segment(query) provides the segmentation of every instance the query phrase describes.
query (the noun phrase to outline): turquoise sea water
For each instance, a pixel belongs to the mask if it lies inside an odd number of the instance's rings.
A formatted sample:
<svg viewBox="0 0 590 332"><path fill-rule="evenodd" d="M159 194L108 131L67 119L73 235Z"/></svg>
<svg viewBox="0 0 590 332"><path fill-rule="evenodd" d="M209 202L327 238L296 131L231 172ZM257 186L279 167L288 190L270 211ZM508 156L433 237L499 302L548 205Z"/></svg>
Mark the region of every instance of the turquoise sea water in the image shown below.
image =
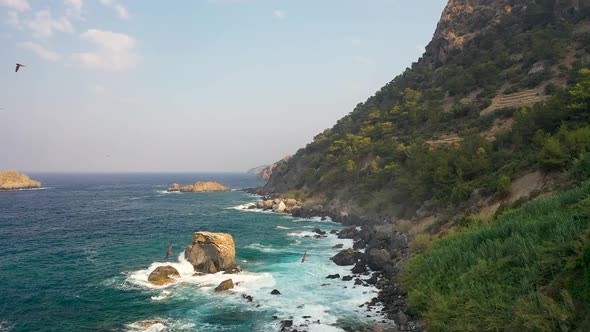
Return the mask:
<svg viewBox="0 0 590 332"><path fill-rule="evenodd" d="M370 323L373 319L360 305L376 296L376 290L342 281L324 279L329 274L349 275L349 268L338 267L328 260L339 250L331 248L338 243L352 246L350 240L339 240L333 235L323 239L305 237L315 226L327 231L340 228L339 224L327 221L296 219L289 216L241 210L236 206L258 200L255 196L237 191L221 193L166 193L165 189L172 182L189 183L199 180L213 180L238 189L262 184L250 175L233 174L30 174L45 184L45 189L0 193L0 331L277 331L279 320L293 318L296 324L317 320L321 323L310 323L307 331L339 331L342 327ZM212 289L229 276L220 274L193 278L190 265L182 260L182 250L191 243L192 233L197 230L232 233L236 242L237 259L244 272L230 277L241 284L228 293L214 293ZM183 274L177 283L164 287L150 286L146 281L148 273L159 265L173 264ZM155 319L164 322L146 329L138 326L136 322ZM169 241L174 243L174 254L168 262L164 258ZM300 258L307 249L308 261L303 265ZM241 294L254 296L254 302L247 302ZM280 296L269 295L274 288L282 292Z"/></svg>

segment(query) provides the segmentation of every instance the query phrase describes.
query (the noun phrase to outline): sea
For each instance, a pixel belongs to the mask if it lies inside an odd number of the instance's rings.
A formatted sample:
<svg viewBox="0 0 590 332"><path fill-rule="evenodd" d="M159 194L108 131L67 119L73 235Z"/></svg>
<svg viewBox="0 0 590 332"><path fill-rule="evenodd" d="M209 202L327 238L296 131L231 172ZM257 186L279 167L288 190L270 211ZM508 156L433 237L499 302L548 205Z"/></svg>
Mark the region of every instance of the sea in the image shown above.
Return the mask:
<svg viewBox="0 0 590 332"><path fill-rule="evenodd" d="M293 320L294 326L304 326L300 331L329 331L358 330L383 319L375 310L369 311L362 305L378 295L374 287L355 286L353 281L325 278L331 274L350 275L350 267L338 267L328 259L340 251L333 246L342 243L346 249L352 246L351 240L338 239L333 233L324 238L314 238L314 227L329 232L343 227L329 220L299 218L255 210L245 210L246 205L261 199L238 189L263 185L251 174L39 174L29 173L32 178L42 181L42 189L0 192L0 331L280 331L282 320ZM236 260L244 272L234 275L217 274L194 276L192 266L184 259L183 252L195 231L227 232L233 235L236 245ZM217 181L234 189L223 193L169 193L165 190L173 182L188 184L198 180ZM168 286L152 286L146 278L157 266L173 265L182 276ZM238 285L229 292L215 293L214 288L229 277ZM174 254L166 260L165 255L171 241ZM306 251L308 260L304 263L300 262ZM276 288L282 295L270 295ZM244 296L252 296L251 302Z"/></svg>

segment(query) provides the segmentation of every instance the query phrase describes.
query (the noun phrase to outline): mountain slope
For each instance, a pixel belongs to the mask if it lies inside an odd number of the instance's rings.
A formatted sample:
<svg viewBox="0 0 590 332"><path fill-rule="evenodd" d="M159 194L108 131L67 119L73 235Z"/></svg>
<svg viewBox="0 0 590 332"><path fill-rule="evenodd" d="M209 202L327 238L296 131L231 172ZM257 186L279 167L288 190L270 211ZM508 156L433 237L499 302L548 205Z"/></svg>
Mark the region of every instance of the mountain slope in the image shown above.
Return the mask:
<svg viewBox="0 0 590 332"><path fill-rule="evenodd" d="M331 128L316 136L313 142L297 152L292 159L276 168L262 192L266 194L298 195L306 198L306 205L320 205L325 212L335 216L363 216L380 220L431 214L464 208L467 201L476 194L492 198L501 198L511 181L527 170L539 168L561 171L571 166L578 150L569 151L571 157L555 167L543 163L541 153L561 137L565 137L568 129L559 127L564 122L573 130L588 123L587 110L578 110L575 116L567 112L569 106L580 101L564 88L584 79L579 70L590 65L590 26L588 1L566 0L450 0L423 57Z"/></svg>

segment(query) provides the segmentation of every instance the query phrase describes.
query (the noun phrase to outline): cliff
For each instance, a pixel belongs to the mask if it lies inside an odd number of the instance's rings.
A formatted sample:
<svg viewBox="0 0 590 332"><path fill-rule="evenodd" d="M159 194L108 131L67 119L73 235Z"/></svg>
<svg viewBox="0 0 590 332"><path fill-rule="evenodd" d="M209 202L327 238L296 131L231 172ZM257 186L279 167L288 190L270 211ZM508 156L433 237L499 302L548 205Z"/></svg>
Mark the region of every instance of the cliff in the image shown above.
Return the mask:
<svg viewBox="0 0 590 332"><path fill-rule="evenodd" d="M529 150L536 129L549 136L557 132L561 120L571 121L563 114L538 122L539 115L531 115L531 110L544 114L550 103L560 103L559 107L566 109L568 101L561 97L579 78L579 70L590 65L589 49L590 35L589 5L585 2L572 0L451 0L445 8L432 39L422 58L329 129L317 135L311 143L297 152L291 159L276 166L260 193L280 195L290 192L304 193L308 204L319 205L336 215L344 216L359 215L381 220L414 217L418 211L437 211L461 206L475 192L487 197L494 195L500 178L504 176L514 179L527 170L539 167L537 156L541 148ZM578 119L570 124L574 127L584 123ZM529 161L524 162L519 158L526 155Z"/></svg>
<svg viewBox="0 0 590 332"><path fill-rule="evenodd" d="M31 179L26 175L13 170L8 171L0 171L0 190L13 190L24 189L39 188L42 186L41 182Z"/></svg>
<svg viewBox="0 0 590 332"><path fill-rule="evenodd" d="M291 156L287 156L279 161L263 168L257 173L257 178L261 180L269 180L274 170L290 160Z"/></svg>
<svg viewBox="0 0 590 332"><path fill-rule="evenodd" d="M228 191L231 189L219 183L215 182L194 182L196 183L183 186L179 185L178 183L174 183L168 188L167 192L221 192Z"/></svg>

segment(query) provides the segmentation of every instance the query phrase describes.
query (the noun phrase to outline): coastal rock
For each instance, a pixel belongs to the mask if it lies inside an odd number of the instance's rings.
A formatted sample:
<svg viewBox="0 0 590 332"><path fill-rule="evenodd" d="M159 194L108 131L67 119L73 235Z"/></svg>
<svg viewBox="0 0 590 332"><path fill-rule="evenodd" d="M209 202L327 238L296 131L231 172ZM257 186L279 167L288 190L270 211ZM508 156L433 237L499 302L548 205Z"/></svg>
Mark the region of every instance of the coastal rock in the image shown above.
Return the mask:
<svg viewBox="0 0 590 332"><path fill-rule="evenodd" d="M357 229L353 226L349 226L341 230L338 234L338 238L343 239L353 239L358 233Z"/></svg>
<svg viewBox="0 0 590 332"><path fill-rule="evenodd" d="M345 244L337 244L332 247L335 249L342 249L344 245Z"/></svg>
<svg viewBox="0 0 590 332"><path fill-rule="evenodd" d="M354 265L359 259L360 253L352 249L346 249L341 251L330 259L336 264L340 266Z"/></svg>
<svg viewBox="0 0 590 332"><path fill-rule="evenodd" d="M327 234L326 232L321 230L320 228L315 228L311 231L319 235L323 236Z"/></svg>
<svg viewBox="0 0 590 332"><path fill-rule="evenodd" d="M271 295L281 295L280 291L276 290L278 289L273 289L275 290L271 291Z"/></svg>
<svg viewBox="0 0 590 332"><path fill-rule="evenodd" d="M262 169L257 175L258 180L269 180L273 172L280 164L288 162L291 157L292 156L286 156L286 157L279 161Z"/></svg>
<svg viewBox="0 0 590 332"><path fill-rule="evenodd" d="M330 279L340 279L340 275L338 274L332 274L334 275L329 275L325 278Z"/></svg>
<svg viewBox="0 0 590 332"><path fill-rule="evenodd" d="M170 266L161 266L152 271L148 277L148 281L153 284L160 286L165 285L171 283L175 281L174 277L180 277L179 273L174 267Z"/></svg>
<svg viewBox="0 0 590 332"><path fill-rule="evenodd" d="M31 179L26 175L13 170L7 171L0 171L0 191L10 190L27 189L38 188L42 187L41 182Z"/></svg>
<svg viewBox="0 0 590 332"><path fill-rule="evenodd" d="M287 208L286 204L282 201L279 201L279 203L274 205L273 208L273 212L280 213L284 213Z"/></svg>
<svg viewBox="0 0 590 332"><path fill-rule="evenodd" d="M228 290L234 288L234 284L232 279L227 279L219 284L215 289L215 292L220 292Z"/></svg>
<svg viewBox="0 0 590 332"><path fill-rule="evenodd" d="M235 246L233 237L229 234L223 233L199 232L195 232L193 236L193 244L185 249L185 257L193 266L196 272L211 273L216 273L222 271L232 272L237 270L237 265L235 259Z"/></svg>
<svg viewBox="0 0 590 332"><path fill-rule="evenodd" d="M376 271L381 270L388 264L390 263L391 257L390 253L384 249L370 249L367 256L368 264L369 268Z"/></svg>
<svg viewBox="0 0 590 332"><path fill-rule="evenodd" d="M360 274L366 272L367 270L366 264L363 262L359 262L355 264L355 265L351 271L352 273L356 274Z"/></svg>
<svg viewBox="0 0 590 332"><path fill-rule="evenodd" d="M196 183L183 186L179 185L178 183L174 183L168 188L167 192L221 192L228 191L231 189L216 182L194 182Z"/></svg>

